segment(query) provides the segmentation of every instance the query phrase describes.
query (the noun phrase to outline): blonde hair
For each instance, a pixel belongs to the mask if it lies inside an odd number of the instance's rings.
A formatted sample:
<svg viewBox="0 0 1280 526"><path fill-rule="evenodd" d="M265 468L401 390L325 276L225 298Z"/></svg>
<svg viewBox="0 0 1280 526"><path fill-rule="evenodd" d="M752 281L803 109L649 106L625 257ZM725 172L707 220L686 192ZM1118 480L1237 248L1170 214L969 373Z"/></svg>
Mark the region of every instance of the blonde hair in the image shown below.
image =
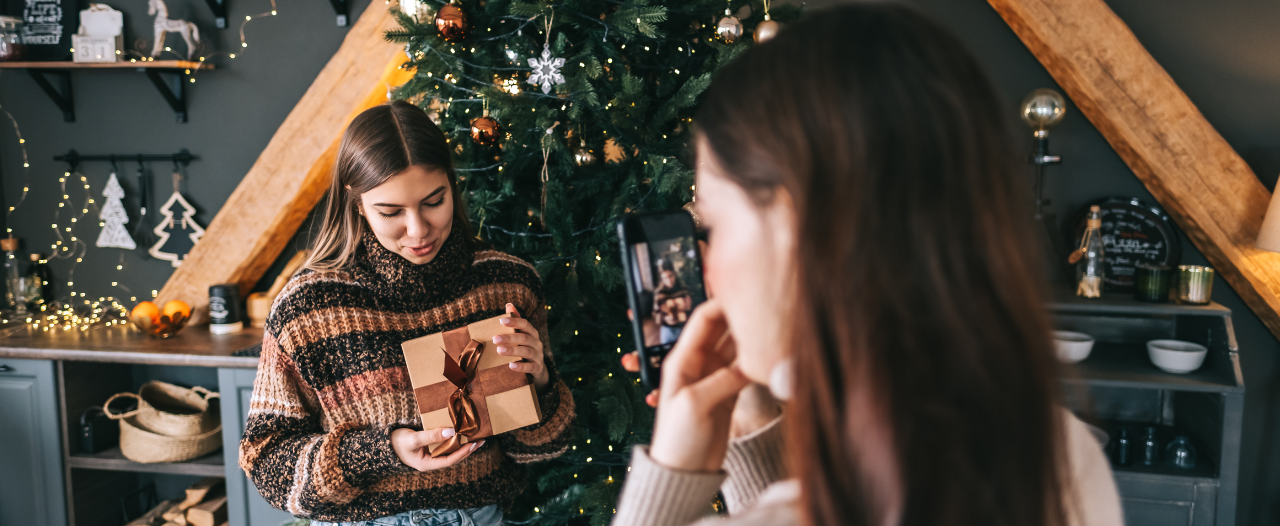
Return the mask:
<svg viewBox="0 0 1280 526"><path fill-rule="evenodd" d="M404 101L394 101L364 111L353 120L342 136L330 186L323 203L324 215L319 232L312 244L311 251L301 268L319 271L340 269L348 266L358 249L362 235L368 227L366 221L359 213L359 196L383 183L393 176L415 165L445 171L454 203L453 229L461 229L459 238L470 245L475 242L465 205L457 185L457 178L444 134L430 119L424 111Z"/></svg>

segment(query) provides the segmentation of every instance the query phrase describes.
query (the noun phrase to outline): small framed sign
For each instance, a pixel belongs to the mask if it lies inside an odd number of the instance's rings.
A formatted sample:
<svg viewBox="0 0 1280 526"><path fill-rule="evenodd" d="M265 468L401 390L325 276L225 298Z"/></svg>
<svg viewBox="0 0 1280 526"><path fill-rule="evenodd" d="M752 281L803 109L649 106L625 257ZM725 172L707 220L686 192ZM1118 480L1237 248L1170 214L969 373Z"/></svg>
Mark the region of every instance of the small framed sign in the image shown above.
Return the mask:
<svg viewBox="0 0 1280 526"><path fill-rule="evenodd" d="M1102 213L1102 230L1104 246L1104 285L1107 291L1132 292L1134 285L1134 275L1138 264L1175 267L1180 262L1181 250L1179 234L1169 216L1158 206L1148 204L1137 198L1127 197L1112 197L1086 204L1075 225L1072 239L1077 247L1084 232L1087 213L1090 205L1099 205Z"/></svg>

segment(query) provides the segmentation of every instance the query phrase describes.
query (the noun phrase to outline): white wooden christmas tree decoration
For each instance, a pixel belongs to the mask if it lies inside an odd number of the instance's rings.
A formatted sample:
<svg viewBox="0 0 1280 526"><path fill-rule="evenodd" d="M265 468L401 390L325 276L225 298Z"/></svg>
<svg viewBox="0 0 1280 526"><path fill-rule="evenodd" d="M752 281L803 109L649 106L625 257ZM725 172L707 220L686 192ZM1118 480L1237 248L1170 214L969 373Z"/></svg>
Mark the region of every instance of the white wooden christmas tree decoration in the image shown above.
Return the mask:
<svg viewBox="0 0 1280 526"><path fill-rule="evenodd" d="M148 251L154 258L171 261L173 267L179 267L186 255L204 234L204 229L194 221L195 208L184 199L178 191L180 177L179 173L174 173L174 192L160 209L164 219L152 230L158 237L157 242Z"/></svg>
<svg viewBox="0 0 1280 526"><path fill-rule="evenodd" d="M168 32L179 32L187 45L187 59L191 60L201 42L198 29L194 23L183 20L172 20L168 18L167 7L162 0L149 0L148 9L148 14L156 16L154 23L154 32L155 38L152 48L151 58L157 58L165 47L165 37Z"/></svg>
<svg viewBox="0 0 1280 526"><path fill-rule="evenodd" d="M100 214L103 228L96 242L96 246L120 248L132 250L136 248L136 244L124 226L129 220L128 215L122 203L125 193L118 181L114 171L110 176L103 194L106 199Z"/></svg>

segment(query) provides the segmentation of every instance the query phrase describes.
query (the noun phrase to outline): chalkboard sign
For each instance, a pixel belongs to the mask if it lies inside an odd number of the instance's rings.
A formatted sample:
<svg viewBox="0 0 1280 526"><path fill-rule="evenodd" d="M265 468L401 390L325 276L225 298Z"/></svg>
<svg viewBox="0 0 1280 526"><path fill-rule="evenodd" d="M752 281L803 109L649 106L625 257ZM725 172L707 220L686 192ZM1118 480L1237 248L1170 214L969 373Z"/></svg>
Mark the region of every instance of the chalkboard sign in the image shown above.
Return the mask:
<svg viewBox="0 0 1280 526"><path fill-rule="evenodd" d="M1073 248L1078 247L1084 232L1089 206L1097 204L1100 208L1102 216L1102 231L1104 246L1104 283L1106 290L1121 292L1133 291L1136 264L1176 266L1180 260L1181 250L1178 234L1167 214L1157 206L1147 204L1136 198L1112 197L1084 206L1075 227Z"/></svg>
<svg viewBox="0 0 1280 526"><path fill-rule="evenodd" d="M79 8L77 0L25 0L22 12L23 25L22 36L23 42L26 46L26 59L31 60L70 60L71 56L72 41L71 37L78 29Z"/></svg>

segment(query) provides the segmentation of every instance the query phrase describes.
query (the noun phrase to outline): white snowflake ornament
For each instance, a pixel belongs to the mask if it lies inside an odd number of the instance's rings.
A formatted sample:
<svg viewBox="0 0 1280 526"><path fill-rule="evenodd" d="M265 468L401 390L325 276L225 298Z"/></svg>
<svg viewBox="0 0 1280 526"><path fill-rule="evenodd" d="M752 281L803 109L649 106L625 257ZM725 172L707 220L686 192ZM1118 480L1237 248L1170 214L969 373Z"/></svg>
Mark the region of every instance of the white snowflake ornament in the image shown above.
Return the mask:
<svg viewBox="0 0 1280 526"><path fill-rule="evenodd" d="M528 62L533 71L527 82L534 85L540 85L545 95L550 92L552 84L562 84L566 81L560 70L566 62L564 58L551 57L550 45L544 44L544 48L540 58L529 58Z"/></svg>

